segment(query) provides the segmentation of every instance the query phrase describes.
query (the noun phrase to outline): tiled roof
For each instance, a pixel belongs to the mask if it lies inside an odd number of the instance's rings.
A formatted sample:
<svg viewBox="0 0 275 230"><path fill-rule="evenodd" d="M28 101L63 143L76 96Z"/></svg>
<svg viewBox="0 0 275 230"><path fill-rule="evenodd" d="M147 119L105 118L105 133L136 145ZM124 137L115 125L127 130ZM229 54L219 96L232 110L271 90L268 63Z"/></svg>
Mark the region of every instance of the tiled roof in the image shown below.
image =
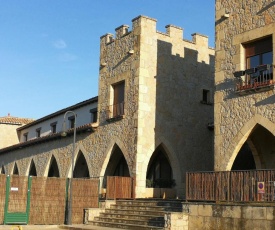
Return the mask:
<svg viewBox="0 0 275 230"><path fill-rule="evenodd" d="M21 125L30 123L34 121L34 119L24 118L15 117L8 115L9 116L1 117L0 118L0 124L6 124Z"/></svg>
<svg viewBox="0 0 275 230"><path fill-rule="evenodd" d="M64 113L69 110L73 110L79 108L88 104L94 103L98 101L98 96L91 98L87 100L81 102L71 106L58 111L36 120L31 123L25 125L18 128L17 130L19 131L34 125L49 119Z"/></svg>
<svg viewBox="0 0 275 230"><path fill-rule="evenodd" d="M60 138L64 138L62 137L61 136L61 132L57 132L59 133L55 133L45 136L44 136L37 138L32 139L25 142L23 142L10 146L0 149L0 154L3 153L12 151L17 149L21 149L21 148L38 144L42 142L50 141L54 139ZM96 123L90 123L76 128L76 133L85 132L91 132L91 133L95 132L98 126L98 124ZM74 130L73 128L68 130L67 131L68 136L73 135Z"/></svg>

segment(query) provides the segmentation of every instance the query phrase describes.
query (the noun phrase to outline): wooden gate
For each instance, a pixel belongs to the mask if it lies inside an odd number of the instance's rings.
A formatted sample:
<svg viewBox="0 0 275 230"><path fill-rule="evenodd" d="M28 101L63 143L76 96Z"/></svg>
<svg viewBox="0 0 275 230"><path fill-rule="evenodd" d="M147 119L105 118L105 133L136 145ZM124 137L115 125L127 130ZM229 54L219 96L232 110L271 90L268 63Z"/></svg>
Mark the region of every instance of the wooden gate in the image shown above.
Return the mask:
<svg viewBox="0 0 275 230"><path fill-rule="evenodd" d="M69 179L63 178L29 177L14 175L10 176L0 175L0 182L3 186L0 186L0 224L38 224L42 225L53 224L57 225L66 223L66 211L69 195ZM83 223L84 217L84 208L99 208L99 178L88 178L84 179L80 178L74 178L72 181L73 186L72 201L72 223L76 224Z"/></svg>
<svg viewBox="0 0 275 230"><path fill-rule="evenodd" d="M7 176L6 181L6 194L5 205L4 224L13 224L17 223L22 224L27 224L28 222L28 218L30 205L30 193L31 177L26 177L14 175L10 176Z"/></svg>
<svg viewBox="0 0 275 230"><path fill-rule="evenodd" d="M106 199L127 198L133 198L133 179L130 177L109 176L108 176L107 178L107 182Z"/></svg>

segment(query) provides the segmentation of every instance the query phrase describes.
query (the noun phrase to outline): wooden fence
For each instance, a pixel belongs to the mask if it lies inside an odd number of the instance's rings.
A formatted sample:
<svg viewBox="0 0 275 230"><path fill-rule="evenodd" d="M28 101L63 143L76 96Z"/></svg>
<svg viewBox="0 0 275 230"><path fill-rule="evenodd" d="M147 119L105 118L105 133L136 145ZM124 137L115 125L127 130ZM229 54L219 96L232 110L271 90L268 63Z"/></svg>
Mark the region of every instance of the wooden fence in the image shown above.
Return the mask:
<svg viewBox="0 0 275 230"><path fill-rule="evenodd" d="M190 201L192 200L197 201L215 201L238 202L275 202L275 170L255 170L253 171L234 171L212 172L188 172L186 175L186 199Z"/></svg>
<svg viewBox="0 0 275 230"><path fill-rule="evenodd" d="M125 177L113 176L114 177L108 176L107 178L107 182L106 199L126 198L134 198L133 195L133 178L129 177Z"/></svg>
<svg viewBox="0 0 275 230"><path fill-rule="evenodd" d="M10 176L2 175L0 173L0 182L2 186L0 186L0 224L13 224L17 223L30 224L39 224L43 225L52 224L64 224L66 217L66 198L68 198L68 187L65 185L68 184L68 179L64 178L34 177L29 177L14 175ZM99 190L99 178L89 178L85 179L79 178L74 178L72 181L73 185L72 202L72 223L75 224L83 223L85 208L98 208Z"/></svg>
<svg viewBox="0 0 275 230"><path fill-rule="evenodd" d="M80 224L84 222L84 209L87 208L98 208L99 206L99 180L98 178L92 179L82 179L78 178L80 179L73 179L73 190L72 211L72 223L76 224Z"/></svg>

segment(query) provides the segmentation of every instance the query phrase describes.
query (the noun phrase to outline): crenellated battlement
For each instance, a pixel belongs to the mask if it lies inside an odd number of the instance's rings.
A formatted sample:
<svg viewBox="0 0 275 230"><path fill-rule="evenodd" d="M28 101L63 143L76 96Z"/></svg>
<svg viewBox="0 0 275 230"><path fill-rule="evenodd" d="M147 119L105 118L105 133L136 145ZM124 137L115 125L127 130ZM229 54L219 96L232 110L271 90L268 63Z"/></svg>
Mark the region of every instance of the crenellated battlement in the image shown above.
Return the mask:
<svg viewBox="0 0 275 230"><path fill-rule="evenodd" d="M101 44L105 44L107 45L113 42L114 40L123 38L133 32L135 36L136 35L140 35L142 33L148 33L148 31L153 32L157 34L164 35L174 40L178 40L178 42L182 41L184 42L188 42L196 45L197 44L202 45L208 47L208 36L200 34L201 33L193 33L192 35L192 39L191 41L186 39L184 39L184 33L183 35L184 30L183 28L170 24L166 26L165 25L166 31L164 32L160 32L156 30L157 23L156 19L141 15L132 19L132 30L129 30L130 26L124 24L120 26L115 29L115 37L112 33L108 33L100 37L101 41Z"/></svg>

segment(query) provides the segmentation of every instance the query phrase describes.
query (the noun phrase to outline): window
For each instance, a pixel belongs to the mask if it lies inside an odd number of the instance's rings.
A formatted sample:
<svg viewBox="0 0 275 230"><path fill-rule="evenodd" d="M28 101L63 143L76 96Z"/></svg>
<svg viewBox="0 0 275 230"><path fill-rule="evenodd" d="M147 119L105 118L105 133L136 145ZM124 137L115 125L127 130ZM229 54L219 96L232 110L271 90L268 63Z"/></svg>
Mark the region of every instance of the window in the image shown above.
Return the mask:
<svg viewBox="0 0 275 230"><path fill-rule="evenodd" d="M202 96L202 101L200 101L204 104L208 104L210 101L210 91L205 89L203 89Z"/></svg>
<svg viewBox="0 0 275 230"><path fill-rule="evenodd" d="M51 132L53 133L56 133L56 130L57 122L52 123L50 124L51 128Z"/></svg>
<svg viewBox="0 0 275 230"><path fill-rule="evenodd" d="M273 78L273 70L271 65L273 62L273 55L272 38L271 36L244 45L245 51L246 65L246 69L245 73L247 74L246 78L246 82L249 84L254 84L255 82L259 83L260 82L264 82Z"/></svg>
<svg viewBox="0 0 275 230"><path fill-rule="evenodd" d="M272 89L274 84L273 79L273 53L272 36L269 36L249 43L243 44L245 54L245 70L238 71L233 74L237 79L236 91L237 91L241 94L245 94L251 92L256 92L264 91Z"/></svg>
<svg viewBox="0 0 275 230"><path fill-rule="evenodd" d="M92 109L90 110L91 116L91 122L93 123L97 122L97 108Z"/></svg>
<svg viewBox="0 0 275 230"><path fill-rule="evenodd" d="M75 124L75 116L72 116L68 117L69 122L69 126L70 128L74 128Z"/></svg>
<svg viewBox="0 0 275 230"><path fill-rule="evenodd" d="M272 59L273 54L272 49L272 37L269 37L253 42L244 45L245 50L246 62L246 69L255 68L261 65L266 64L272 64L273 60Z"/></svg>
<svg viewBox="0 0 275 230"><path fill-rule="evenodd" d="M39 138L41 134L41 128L37 128L36 131L36 137Z"/></svg>
<svg viewBox="0 0 275 230"><path fill-rule="evenodd" d="M25 133L23 134L24 142L28 141L28 133Z"/></svg>
<svg viewBox="0 0 275 230"><path fill-rule="evenodd" d="M113 85L113 104L111 110L113 118L114 117L116 117L124 115L124 95L125 83L124 81Z"/></svg>

